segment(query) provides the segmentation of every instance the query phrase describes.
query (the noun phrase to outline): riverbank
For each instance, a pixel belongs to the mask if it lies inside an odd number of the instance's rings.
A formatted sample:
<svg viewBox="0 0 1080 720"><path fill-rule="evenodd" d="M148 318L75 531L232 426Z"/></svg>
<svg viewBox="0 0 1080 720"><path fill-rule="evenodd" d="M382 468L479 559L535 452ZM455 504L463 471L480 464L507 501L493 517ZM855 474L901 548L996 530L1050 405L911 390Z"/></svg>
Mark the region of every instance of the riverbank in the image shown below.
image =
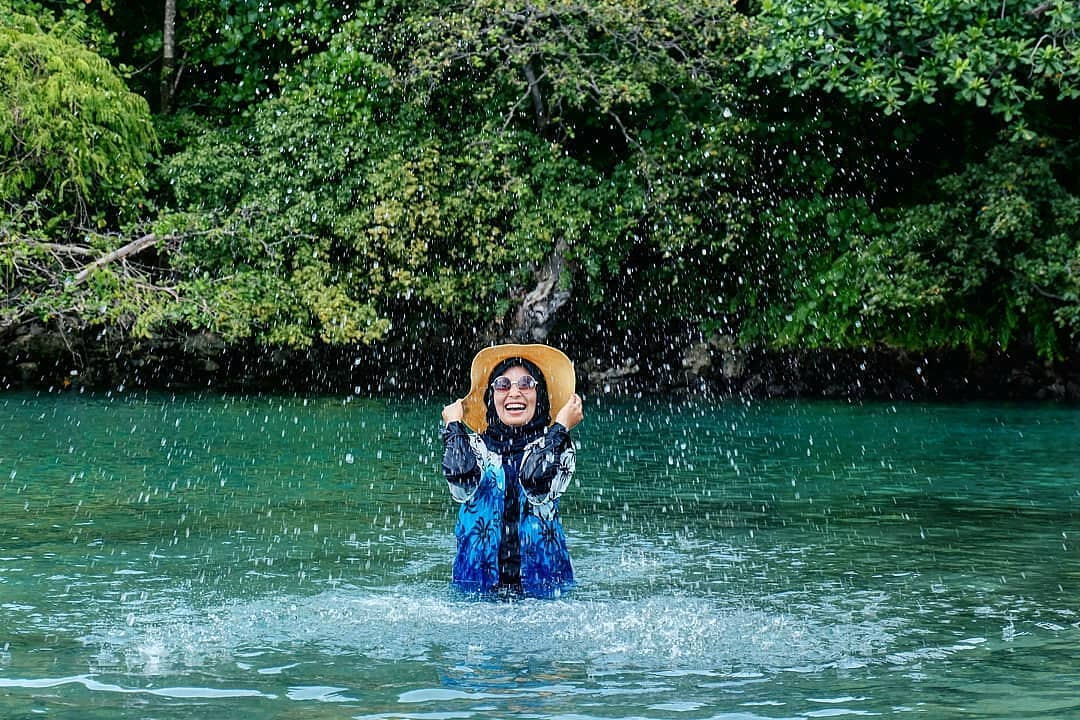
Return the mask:
<svg viewBox="0 0 1080 720"><path fill-rule="evenodd" d="M1024 350L979 357L960 351L922 353L885 349L855 351L742 348L729 336L666 342L646 342L635 348L573 350L576 344L551 341L567 348L578 369L579 388L586 394L641 395L710 393L719 396L926 400L995 400L1080 402L1080 363L1075 359L1047 362ZM136 340L114 330L68 333L32 323L17 330L0 348L0 390L39 389L54 391L121 387L184 391L211 390L276 393L432 394L444 392L445 380L467 364L474 348L463 343L422 348L385 346L317 347L299 350L228 345L210 332Z"/></svg>

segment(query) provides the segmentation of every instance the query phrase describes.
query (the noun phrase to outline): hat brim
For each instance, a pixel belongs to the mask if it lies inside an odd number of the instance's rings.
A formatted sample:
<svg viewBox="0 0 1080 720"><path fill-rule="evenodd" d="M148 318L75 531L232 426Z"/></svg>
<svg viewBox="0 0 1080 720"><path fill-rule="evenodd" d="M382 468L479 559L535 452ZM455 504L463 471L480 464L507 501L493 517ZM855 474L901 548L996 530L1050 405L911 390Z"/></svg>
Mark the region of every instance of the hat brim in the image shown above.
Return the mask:
<svg viewBox="0 0 1080 720"><path fill-rule="evenodd" d="M464 423L480 434L487 429L487 409L483 400L491 372L504 359L518 357L528 360L538 366L544 377L547 386L553 425L555 415L568 402L575 392L576 380L573 365L567 356L558 349L542 344L505 344L483 348L473 359L470 372L471 386L469 393L462 401Z"/></svg>

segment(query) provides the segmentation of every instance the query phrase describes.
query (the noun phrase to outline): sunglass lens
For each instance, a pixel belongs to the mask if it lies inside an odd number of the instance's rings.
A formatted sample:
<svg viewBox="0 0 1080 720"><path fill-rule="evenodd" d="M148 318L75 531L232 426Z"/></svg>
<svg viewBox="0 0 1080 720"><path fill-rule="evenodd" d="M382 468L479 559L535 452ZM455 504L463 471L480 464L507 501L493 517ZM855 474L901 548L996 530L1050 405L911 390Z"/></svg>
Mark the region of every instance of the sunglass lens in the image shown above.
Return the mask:
<svg viewBox="0 0 1080 720"><path fill-rule="evenodd" d="M524 375L515 383L505 376L499 376L492 382L492 386L496 391L503 392L509 391L515 385L522 390L527 390L536 388L538 383L532 376Z"/></svg>

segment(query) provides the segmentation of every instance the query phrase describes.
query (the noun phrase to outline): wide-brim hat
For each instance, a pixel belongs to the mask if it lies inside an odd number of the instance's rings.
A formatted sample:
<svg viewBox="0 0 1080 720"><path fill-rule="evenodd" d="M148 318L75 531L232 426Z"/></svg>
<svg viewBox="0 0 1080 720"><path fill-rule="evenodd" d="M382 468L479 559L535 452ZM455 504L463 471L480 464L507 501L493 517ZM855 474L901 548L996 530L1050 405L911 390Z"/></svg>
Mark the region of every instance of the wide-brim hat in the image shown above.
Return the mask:
<svg viewBox="0 0 1080 720"><path fill-rule="evenodd" d="M573 364L565 354L556 348L541 344L505 344L483 348L473 359L470 373L471 387L467 396L462 399L464 423L480 434L487 428L487 410L484 399L491 373L498 364L507 358L522 358L535 364L542 372L547 388L553 425L555 415L568 402L575 392L576 382Z"/></svg>

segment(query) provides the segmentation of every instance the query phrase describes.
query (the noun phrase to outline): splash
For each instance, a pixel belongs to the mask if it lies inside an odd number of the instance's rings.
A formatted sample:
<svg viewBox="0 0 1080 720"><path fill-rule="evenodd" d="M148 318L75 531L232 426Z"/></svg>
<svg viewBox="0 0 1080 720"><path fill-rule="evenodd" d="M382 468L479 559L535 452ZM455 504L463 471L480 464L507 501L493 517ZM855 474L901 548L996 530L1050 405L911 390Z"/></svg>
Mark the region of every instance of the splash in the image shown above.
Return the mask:
<svg viewBox="0 0 1080 720"><path fill-rule="evenodd" d="M886 656L895 638L886 620L839 618L819 610L814 617L729 606L709 599L675 595L620 600L599 598L497 602L464 597L434 586L408 586L382 590L338 589L307 597L273 596L203 609L188 608L100 626L82 640L97 649L96 660L103 667L123 666L127 671L157 675L222 663L268 661L297 647L334 657L357 656L387 662L415 661L466 664L576 663L600 672L624 670L718 672L767 672L861 666Z"/></svg>

